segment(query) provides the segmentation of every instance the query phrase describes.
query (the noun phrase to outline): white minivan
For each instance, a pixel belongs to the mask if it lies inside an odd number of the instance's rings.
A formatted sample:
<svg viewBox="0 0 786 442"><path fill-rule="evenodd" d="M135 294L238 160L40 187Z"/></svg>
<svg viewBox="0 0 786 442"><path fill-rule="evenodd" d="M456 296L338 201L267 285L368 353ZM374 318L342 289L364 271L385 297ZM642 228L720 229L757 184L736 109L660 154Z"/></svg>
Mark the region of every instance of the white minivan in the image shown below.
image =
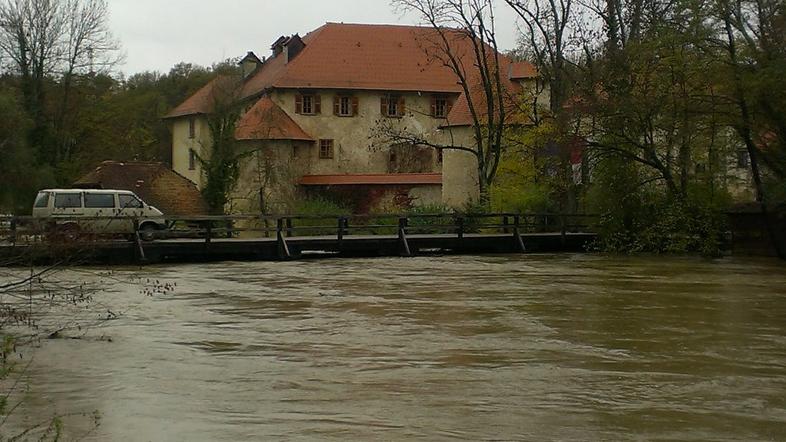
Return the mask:
<svg viewBox="0 0 786 442"><path fill-rule="evenodd" d="M59 231L75 236L81 231L100 234L134 234L134 220L138 222L140 237L144 240L151 240L155 238L155 231L166 229L166 222L162 212L144 202L131 191L102 189L46 189L39 192L35 200L32 213L35 218L50 218Z"/></svg>

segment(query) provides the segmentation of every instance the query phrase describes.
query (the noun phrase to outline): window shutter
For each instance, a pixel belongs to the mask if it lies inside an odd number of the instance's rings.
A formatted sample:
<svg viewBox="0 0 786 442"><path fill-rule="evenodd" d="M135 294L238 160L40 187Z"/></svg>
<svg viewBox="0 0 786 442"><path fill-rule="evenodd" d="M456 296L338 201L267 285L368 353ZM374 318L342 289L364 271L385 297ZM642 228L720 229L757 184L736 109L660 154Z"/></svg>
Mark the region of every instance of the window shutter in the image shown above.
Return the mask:
<svg viewBox="0 0 786 442"><path fill-rule="evenodd" d="M359 99L356 95L351 98L352 102L352 116L354 116L358 115L359 111Z"/></svg>
<svg viewBox="0 0 786 442"><path fill-rule="evenodd" d="M436 95L432 95L431 98L431 115L432 117L436 117L437 112L436 111L437 97Z"/></svg>
<svg viewBox="0 0 786 442"><path fill-rule="evenodd" d="M398 116L402 116L406 113L405 102L404 96L400 96L399 99L397 108L398 114Z"/></svg>
<svg viewBox="0 0 786 442"><path fill-rule="evenodd" d="M321 96L319 95L314 95L314 114L321 114Z"/></svg>
<svg viewBox="0 0 786 442"><path fill-rule="evenodd" d="M298 114L302 114L303 98L301 94L296 94L295 99L295 104L296 110L294 111Z"/></svg>
<svg viewBox="0 0 786 442"><path fill-rule="evenodd" d="M381 105L380 109L383 116L388 116L387 112L388 110L388 96L384 95L381 98Z"/></svg>
<svg viewBox="0 0 786 442"><path fill-rule="evenodd" d="M335 95L333 101L333 111L334 115L339 115L340 113L340 97L337 95Z"/></svg>

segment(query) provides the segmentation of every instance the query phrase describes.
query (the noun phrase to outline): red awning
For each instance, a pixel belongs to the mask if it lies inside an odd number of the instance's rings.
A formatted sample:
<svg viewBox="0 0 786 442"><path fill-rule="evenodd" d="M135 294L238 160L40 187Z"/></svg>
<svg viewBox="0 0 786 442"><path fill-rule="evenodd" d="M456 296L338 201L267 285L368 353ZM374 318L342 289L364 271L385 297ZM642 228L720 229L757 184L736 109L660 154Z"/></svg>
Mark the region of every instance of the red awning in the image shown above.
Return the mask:
<svg viewBox="0 0 786 442"><path fill-rule="evenodd" d="M302 177L299 183L302 185L312 186L327 185L438 185L442 184L442 173L403 173L401 174L353 174L331 175L307 175Z"/></svg>

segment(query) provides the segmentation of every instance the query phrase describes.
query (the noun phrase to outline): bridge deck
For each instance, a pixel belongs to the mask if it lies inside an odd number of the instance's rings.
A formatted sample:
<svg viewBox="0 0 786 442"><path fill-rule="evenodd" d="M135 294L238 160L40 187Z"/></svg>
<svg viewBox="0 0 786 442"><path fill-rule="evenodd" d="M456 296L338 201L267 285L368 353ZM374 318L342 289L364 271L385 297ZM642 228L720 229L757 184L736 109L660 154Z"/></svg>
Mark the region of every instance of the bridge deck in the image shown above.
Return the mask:
<svg viewBox="0 0 786 442"><path fill-rule="evenodd" d="M339 239L336 235L282 237L222 238L179 238L161 239L148 242L116 241L109 240L61 244L56 247L43 243L21 244L0 243L0 260L8 262L26 260L48 261L66 255L76 262L100 262L117 264L235 260L276 260L328 255L349 256L405 256L434 253L451 254L581 251L596 237L594 233L532 233L520 234L521 243L511 234L489 234L467 233L460 237L455 234L409 234L403 239L397 235L347 235Z"/></svg>

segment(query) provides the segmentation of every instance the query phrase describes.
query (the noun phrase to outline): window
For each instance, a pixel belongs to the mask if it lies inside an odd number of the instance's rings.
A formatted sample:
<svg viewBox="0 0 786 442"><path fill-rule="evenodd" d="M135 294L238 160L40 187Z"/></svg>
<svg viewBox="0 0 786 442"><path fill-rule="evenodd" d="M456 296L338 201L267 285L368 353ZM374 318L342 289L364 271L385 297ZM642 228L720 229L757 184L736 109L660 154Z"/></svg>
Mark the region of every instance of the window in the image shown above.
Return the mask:
<svg viewBox="0 0 786 442"><path fill-rule="evenodd" d="M437 160L438 164L442 164L443 162L443 149L437 149Z"/></svg>
<svg viewBox="0 0 786 442"><path fill-rule="evenodd" d="M189 148L189 152L188 165L189 170L195 170L196 166L196 154L194 150Z"/></svg>
<svg viewBox="0 0 786 442"><path fill-rule="evenodd" d="M115 208L114 194L108 193L84 193L84 204L85 208Z"/></svg>
<svg viewBox="0 0 786 442"><path fill-rule="evenodd" d="M143 204L135 195L127 194L119 194L118 196L119 204L121 208L142 208Z"/></svg>
<svg viewBox="0 0 786 442"><path fill-rule="evenodd" d="M740 168L747 168L749 165L749 155L747 150L745 149L740 149L736 151L737 157L737 167Z"/></svg>
<svg viewBox="0 0 786 442"><path fill-rule="evenodd" d="M81 199L82 193L57 193L55 196L55 208L82 208L82 203Z"/></svg>
<svg viewBox="0 0 786 442"><path fill-rule="evenodd" d="M334 115L345 117L351 117L357 115L358 113L359 102L358 97L348 96L340 96L338 95L334 97Z"/></svg>
<svg viewBox="0 0 786 442"><path fill-rule="evenodd" d="M189 138L191 139L195 138L195 119L194 117L190 117L189 120Z"/></svg>
<svg viewBox="0 0 786 442"><path fill-rule="evenodd" d="M334 151L333 146L334 144L332 139L321 139L320 142L319 159L332 159L334 156Z"/></svg>
<svg viewBox="0 0 786 442"><path fill-rule="evenodd" d="M296 113L300 114L309 115L315 115L321 113L321 96L314 94L297 94L295 99L296 103Z"/></svg>
<svg viewBox="0 0 786 442"><path fill-rule="evenodd" d="M35 208L44 208L48 207L49 199L49 193L45 192L39 192L36 198L34 205Z"/></svg>
<svg viewBox="0 0 786 442"><path fill-rule="evenodd" d="M403 97L399 95L386 95L381 98L381 111L382 115L389 117L402 117L405 112L405 101Z"/></svg>
<svg viewBox="0 0 786 442"><path fill-rule="evenodd" d="M431 113L432 117L437 118L446 118L450 112L451 106L450 102L446 96L442 95L433 95L431 103Z"/></svg>

